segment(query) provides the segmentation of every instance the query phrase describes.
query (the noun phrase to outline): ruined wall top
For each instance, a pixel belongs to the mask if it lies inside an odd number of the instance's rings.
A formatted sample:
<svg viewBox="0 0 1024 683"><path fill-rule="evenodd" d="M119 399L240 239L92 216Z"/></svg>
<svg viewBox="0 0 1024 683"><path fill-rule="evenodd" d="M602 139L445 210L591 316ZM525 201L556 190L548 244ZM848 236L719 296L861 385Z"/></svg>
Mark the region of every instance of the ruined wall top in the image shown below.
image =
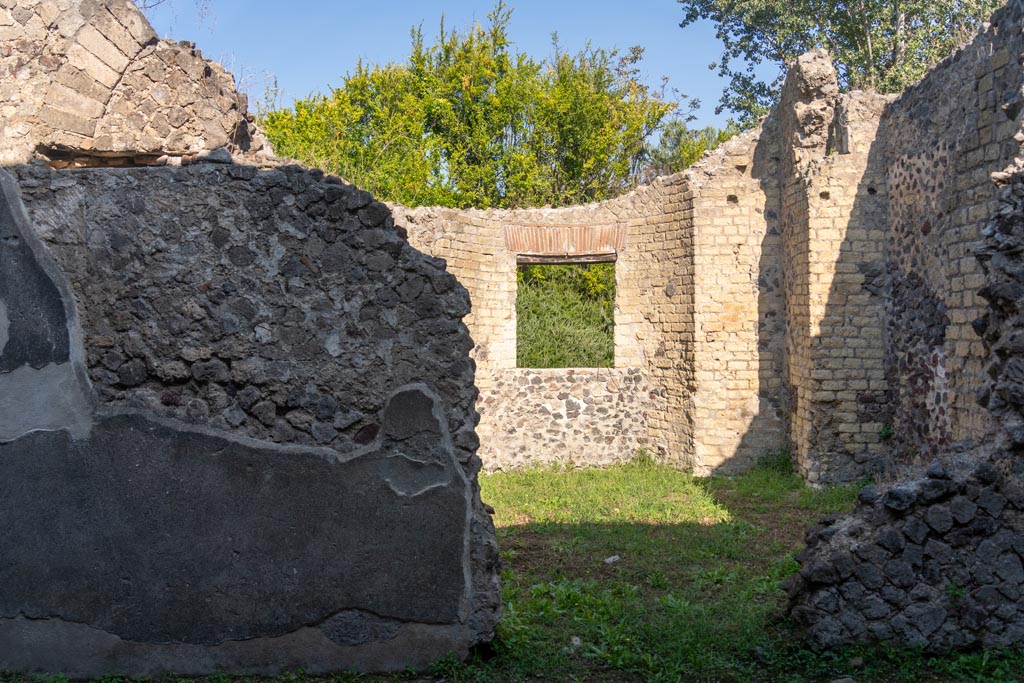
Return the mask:
<svg viewBox="0 0 1024 683"><path fill-rule="evenodd" d="M176 43L159 39L145 17L130 0L0 0L0 164L8 165L25 162L37 151L59 165L95 165L98 159L107 164L151 162L162 156L182 157L230 146L240 151L262 147L251 142L256 132L244 95L237 92L233 77L218 64L206 59L191 43Z"/></svg>

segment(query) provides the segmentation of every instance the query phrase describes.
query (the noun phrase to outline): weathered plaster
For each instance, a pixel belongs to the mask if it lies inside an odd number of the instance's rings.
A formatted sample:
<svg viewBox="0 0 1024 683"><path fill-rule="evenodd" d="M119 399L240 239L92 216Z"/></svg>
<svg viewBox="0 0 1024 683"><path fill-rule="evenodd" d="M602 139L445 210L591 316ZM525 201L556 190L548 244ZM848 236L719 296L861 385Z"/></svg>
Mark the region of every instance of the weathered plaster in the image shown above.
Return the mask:
<svg viewBox="0 0 1024 683"><path fill-rule="evenodd" d="M0 666L6 669L62 671L84 676L226 670L278 673L289 668L392 670L421 665L491 638L500 607L493 525L479 498L472 445L454 443L450 428L472 436L472 368L465 357L471 343L459 320L467 308L464 292L438 266L400 240L367 195L304 170L278 171L269 184L322 200L323 212L304 201L283 227L279 205L255 206L248 199L268 187L256 174L214 165L187 169L63 174L39 167L18 169L22 189L51 224L43 231L57 260L36 235L12 178L1 170L0 292L4 293L8 340L1 359L11 370L0 374L0 513L7 529L0 553L13 560L0 569L6 590L0 600ZM172 325L179 310L195 314L212 281L240 283L242 265L220 254L220 236L210 241L206 256L194 250L168 262L151 241L136 253L161 285L147 290L145 277L126 279L125 235L116 219L135 221L139 211L112 211L109 201L133 201L124 189L199 181L206 185L219 176L226 213L265 211L271 245L335 244L329 255L303 250L302 272L321 275L303 285L295 253L283 247L263 280L263 298L286 297L274 307L246 298L249 314L305 308L317 315L269 319L270 340L239 324L193 327L167 336L174 358L147 357L140 344L155 328L125 316L149 296L160 296ZM196 388L224 387L219 395L268 392L267 403L310 410L335 433L331 439L291 416L294 428L239 430L248 418L238 403L226 415L242 414L241 421L207 420L208 414L177 413L168 401L138 401L148 373L179 365ZM326 330L346 331L345 358L336 361L338 371L369 373L373 381L336 377L303 354L328 353L307 345L292 360L275 349L304 343ZM387 311L405 335L367 335L359 314L414 281L419 296ZM154 193L154 228L189 229L190 211L178 194L172 215ZM358 278L335 266L384 259L403 264L399 275ZM214 294L214 320L239 322L244 314ZM109 373L114 353L121 354L115 369L134 367L139 373ZM233 384L230 366L237 364L249 384ZM122 394L119 402L103 386L109 376ZM80 189L98 179L109 195ZM429 330L437 346L414 342ZM210 191L194 193L197 202L208 206ZM130 296L117 294L117 287L139 287ZM89 373L103 391L94 400ZM327 217L327 195L338 211ZM366 362L386 356L393 365ZM109 264L105 285L96 277Z"/></svg>
<svg viewBox="0 0 1024 683"><path fill-rule="evenodd" d="M7 314L7 310L6 306L2 300L0 300L0 356L4 353L5 348L9 339L9 328L10 322Z"/></svg>

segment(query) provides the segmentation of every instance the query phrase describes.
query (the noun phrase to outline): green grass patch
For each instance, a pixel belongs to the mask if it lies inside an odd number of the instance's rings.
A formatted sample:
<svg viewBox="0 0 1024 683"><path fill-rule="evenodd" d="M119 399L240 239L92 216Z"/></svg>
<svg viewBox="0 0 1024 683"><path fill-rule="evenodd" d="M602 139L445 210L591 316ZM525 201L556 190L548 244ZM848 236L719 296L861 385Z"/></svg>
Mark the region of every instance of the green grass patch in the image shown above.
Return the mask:
<svg viewBox="0 0 1024 683"><path fill-rule="evenodd" d="M971 654L934 657L912 650L850 648L832 653L807 649L779 614L786 598L779 585L799 567L793 558L802 546L804 530L824 514L852 508L858 486L816 490L806 487L792 471L788 454L779 453L741 477L702 479L645 461L601 470L519 472L483 476L481 482L484 499L494 506L502 551L506 613L499 630L494 659L460 665L445 680L470 681L681 681L818 683L850 676L860 683L963 681L1018 681L1024 658L1018 653Z"/></svg>

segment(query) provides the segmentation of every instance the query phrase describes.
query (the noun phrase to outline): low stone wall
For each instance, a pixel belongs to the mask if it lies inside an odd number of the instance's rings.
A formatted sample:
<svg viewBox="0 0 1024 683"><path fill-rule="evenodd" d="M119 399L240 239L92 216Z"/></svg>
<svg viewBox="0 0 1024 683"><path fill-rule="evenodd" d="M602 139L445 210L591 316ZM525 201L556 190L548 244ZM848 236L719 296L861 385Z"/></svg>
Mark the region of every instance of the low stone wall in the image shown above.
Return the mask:
<svg viewBox="0 0 1024 683"><path fill-rule="evenodd" d="M929 469L928 477L892 487L882 495L872 486L861 491L859 508L849 516L827 519L808 532L806 549L799 558L803 566L791 586L790 617L821 647L835 647L853 642L875 641L897 646L922 647L932 650L961 649L977 645L991 648L1018 646L1024 639L1024 564L1024 489L1017 480L1004 478L993 464L984 463L969 476L952 476L939 464Z"/></svg>
<svg viewBox="0 0 1024 683"><path fill-rule="evenodd" d="M641 451L652 452L648 424L649 414L663 409L664 399L638 368L623 369L509 370L499 373L493 389L482 392L477 402L477 409L481 414L480 439L488 444L487 453L500 466L493 469L544 466L606 465L631 460Z"/></svg>

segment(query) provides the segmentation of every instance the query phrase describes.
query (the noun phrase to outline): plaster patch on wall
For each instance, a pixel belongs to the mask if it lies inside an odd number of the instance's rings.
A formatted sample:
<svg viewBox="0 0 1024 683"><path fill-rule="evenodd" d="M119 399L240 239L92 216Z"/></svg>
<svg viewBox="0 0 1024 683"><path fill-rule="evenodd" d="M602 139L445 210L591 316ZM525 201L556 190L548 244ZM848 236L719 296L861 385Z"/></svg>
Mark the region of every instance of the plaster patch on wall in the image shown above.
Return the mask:
<svg viewBox="0 0 1024 683"><path fill-rule="evenodd" d="M9 338L9 320L5 303L0 299L0 356L3 352Z"/></svg>
<svg viewBox="0 0 1024 683"><path fill-rule="evenodd" d="M88 437L91 426L91 412L90 401L84 394L73 364L49 364L41 369L22 366L9 373L0 375L0 443L11 442L33 431L54 431L66 429L76 441ZM6 335L0 335L0 340L6 341Z"/></svg>

